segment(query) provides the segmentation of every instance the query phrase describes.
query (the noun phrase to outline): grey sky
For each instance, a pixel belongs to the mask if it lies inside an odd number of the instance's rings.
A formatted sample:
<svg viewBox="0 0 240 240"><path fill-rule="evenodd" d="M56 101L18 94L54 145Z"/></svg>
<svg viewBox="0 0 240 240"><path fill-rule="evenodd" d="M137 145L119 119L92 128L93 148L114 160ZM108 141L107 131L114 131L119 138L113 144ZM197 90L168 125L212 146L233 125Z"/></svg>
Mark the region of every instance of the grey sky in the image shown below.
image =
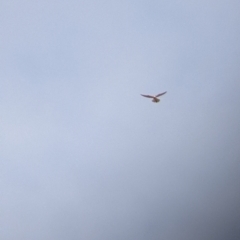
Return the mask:
<svg viewBox="0 0 240 240"><path fill-rule="evenodd" d="M0 0L0 190L0 239L39 240L96 240L131 239L146 240L200 240L204 239L219 240L240 240L240 123L240 43L240 3L236 1L187 1L151 1L141 0L117 1L58 1L50 0L32 1ZM139 94L155 94L167 91L158 104L152 103L150 99L144 98Z"/></svg>

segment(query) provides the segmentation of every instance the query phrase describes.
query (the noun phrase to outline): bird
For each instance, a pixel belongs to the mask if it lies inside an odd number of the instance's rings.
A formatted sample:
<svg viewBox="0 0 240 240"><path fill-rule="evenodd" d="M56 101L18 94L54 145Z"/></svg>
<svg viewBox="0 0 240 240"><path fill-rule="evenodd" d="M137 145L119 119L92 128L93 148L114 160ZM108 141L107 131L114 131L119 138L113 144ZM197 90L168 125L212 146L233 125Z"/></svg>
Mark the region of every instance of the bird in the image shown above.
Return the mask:
<svg viewBox="0 0 240 240"><path fill-rule="evenodd" d="M157 97L159 97L167 93L168 92L164 92L159 94L158 94L154 96L150 95L145 95L141 94L141 96L149 98L152 98L152 102L157 103L161 100Z"/></svg>

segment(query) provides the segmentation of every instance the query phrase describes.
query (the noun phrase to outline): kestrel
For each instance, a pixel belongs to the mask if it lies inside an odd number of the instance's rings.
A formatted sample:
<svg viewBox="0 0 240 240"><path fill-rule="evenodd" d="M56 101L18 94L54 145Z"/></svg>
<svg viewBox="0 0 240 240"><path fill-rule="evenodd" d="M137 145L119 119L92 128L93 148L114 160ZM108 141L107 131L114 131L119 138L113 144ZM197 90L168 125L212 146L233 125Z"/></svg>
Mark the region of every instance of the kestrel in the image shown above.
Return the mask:
<svg viewBox="0 0 240 240"><path fill-rule="evenodd" d="M141 94L143 97L152 98L152 102L155 102L156 103L160 101L161 100L157 98L159 97L167 93L168 92L164 92L162 93L155 95L157 96L145 95Z"/></svg>

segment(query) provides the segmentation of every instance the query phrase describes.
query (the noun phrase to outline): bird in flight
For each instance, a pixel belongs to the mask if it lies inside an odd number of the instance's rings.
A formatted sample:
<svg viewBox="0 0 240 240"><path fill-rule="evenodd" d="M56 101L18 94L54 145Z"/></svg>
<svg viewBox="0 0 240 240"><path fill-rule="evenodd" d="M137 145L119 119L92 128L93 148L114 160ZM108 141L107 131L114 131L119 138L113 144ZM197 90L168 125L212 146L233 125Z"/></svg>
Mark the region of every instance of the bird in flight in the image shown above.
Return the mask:
<svg viewBox="0 0 240 240"><path fill-rule="evenodd" d="M156 103L160 101L161 100L157 97L159 97L167 93L168 92L164 92L159 94L158 94L154 96L149 95L145 95L141 94L143 97L152 98L152 102L155 102Z"/></svg>

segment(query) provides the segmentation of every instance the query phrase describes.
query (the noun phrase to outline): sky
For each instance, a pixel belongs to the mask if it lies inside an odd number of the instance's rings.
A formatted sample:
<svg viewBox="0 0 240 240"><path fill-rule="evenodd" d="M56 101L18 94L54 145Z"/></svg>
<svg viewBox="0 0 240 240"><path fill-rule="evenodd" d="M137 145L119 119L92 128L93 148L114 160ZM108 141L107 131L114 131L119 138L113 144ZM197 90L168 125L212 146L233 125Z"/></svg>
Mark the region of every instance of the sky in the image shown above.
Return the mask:
<svg viewBox="0 0 240 240"><path fill-rule="evenodd" d="M39 240L133 240L193 240L236 240L240 239L240 85L240 3L236 0L204 0L200 1L178 0L124 0L120 1L72 0L48 0L34 1L0 0L0 202L0 240ZM139 94L156 94L167 91L159 103L153 103Z"/></svg>

